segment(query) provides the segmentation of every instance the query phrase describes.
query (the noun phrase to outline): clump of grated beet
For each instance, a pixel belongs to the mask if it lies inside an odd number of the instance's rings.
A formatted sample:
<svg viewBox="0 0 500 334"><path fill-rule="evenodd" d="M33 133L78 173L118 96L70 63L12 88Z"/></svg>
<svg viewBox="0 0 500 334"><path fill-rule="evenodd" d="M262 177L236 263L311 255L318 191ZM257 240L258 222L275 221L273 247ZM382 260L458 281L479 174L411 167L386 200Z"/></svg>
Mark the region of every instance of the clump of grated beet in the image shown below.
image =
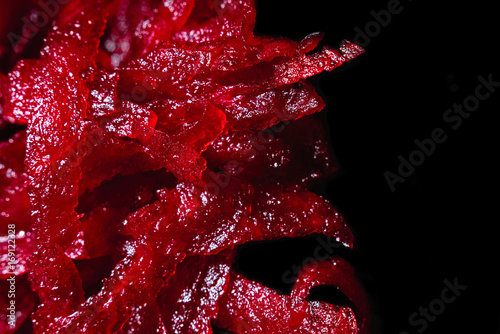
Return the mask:
<svg viewBox="0 0 500 334"><path fill-rule="evenodd" d="M313 269L303 268L290 295L283 295L233 270L237 247L252 241L274 240L318 233L334 238L343 247L352 248L354 240L348 225L330 202L310 190L338 170L323 124L314 114L326 105L306 78L335 68L365 52L361 47L344 40L338 49L327 47L316 50L323 34L314 32L297 42L286 38L254 36L255 6L252 0L181 0L166 1L140 0L76 0L57 4L47 24L34 35L13 21L25 12L18 4L1 4L0 37L5 40L16 34L18 44L0 43L0 59L4 73L0 74L0 128L10 124L22 128L12 138L0 144L0 249L0 286L7 287L12 276L17 280L19 307L15 326L1 322L1 332L14 333L22 326L36 333L212 333L214 327L237 333L369 333L370 319L367 299L352 267L339 257L319 262ZM305 300L311 289L320 285L335 285L351 299L355 308ZM4 231L15 230L15 264L6 256L13 237ZM39 2L23 0L21 4L34 13ZM0 305L8 305L7 293L0 295Z"/></svg>

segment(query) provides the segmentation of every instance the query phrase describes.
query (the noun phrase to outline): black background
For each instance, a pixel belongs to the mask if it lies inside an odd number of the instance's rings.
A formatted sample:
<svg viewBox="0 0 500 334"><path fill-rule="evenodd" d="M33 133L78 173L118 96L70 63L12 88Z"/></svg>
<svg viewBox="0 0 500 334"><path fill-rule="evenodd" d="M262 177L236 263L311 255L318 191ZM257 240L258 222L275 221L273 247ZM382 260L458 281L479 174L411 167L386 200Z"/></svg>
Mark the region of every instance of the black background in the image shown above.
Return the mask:
<svg viewBox="0 0 500 334"><path fill-rule="evenodd" d="M499 23L493 1L487 5L477 2L445 2L401 1L402 10L366 44L366 54L330 73L323 74L313 80L326 101L331 140L342 170L326 186L326 195L347 219L355 234L358 243L353 251L339 250L356 267L372 301L375 318L375 333L420 333L498 333L500 322L500 287L498 283L497 211L498 191L496 179L498 168L497 149L499 120L494 115L499 111L500 87L454 131L442 118L446 110L475 92L479 74L486 78L491 74L494 81L500 81L498 41ZM370 12L386 9L389 1L349 2L309 0L301 3L286 1L259 1L256 34L290 37L297 40L314 31L325 31L324 45L338 46L341 40L355 38L355 26L364 32L366 24L374 19ZM317 243L313 237L300 240L258 244L242 249L240 259L241 270L271 286L286 292L289 287L281 278L284 271L311 255ZM399 155L406 157L417 148L413 140L430 138L432 130L439 127L445 131L447 138L411 175L392 192L384 177L386 171L397 173ZM409 324L409 316L441 295L445 279L467 286L466 290L425 328ZM319 298L328 299L332 291L326 291Z"/></svg>

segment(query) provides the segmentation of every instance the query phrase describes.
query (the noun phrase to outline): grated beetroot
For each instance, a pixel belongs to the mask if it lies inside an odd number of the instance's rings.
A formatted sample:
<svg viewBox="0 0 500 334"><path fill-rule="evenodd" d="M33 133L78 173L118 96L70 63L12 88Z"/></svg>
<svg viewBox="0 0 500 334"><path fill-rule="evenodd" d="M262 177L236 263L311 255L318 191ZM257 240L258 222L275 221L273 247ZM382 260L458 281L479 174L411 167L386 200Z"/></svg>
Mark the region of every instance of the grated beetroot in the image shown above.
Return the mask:
<svg viewBox="0 0 500 334"><path fill-rule="evenodd" d="M314 114L326 105L306 78L324 71L330 71L365 52L361 47L344 40L338 49L327 47L315 52L323 34L314 32L297 42L283 37L254 36L255 4L250 0L194 0L180 1L76 0L58 5L47 26L32 36L12 21L23 12L17 4L0 4L5 20L0 23L0 37L6 39L15 30L23 42L18 45L0 44L0 58L4 73L0 73L0 128L15 125L21 130L0 145L0 286L6 289L12 276L17 280L17 317L15 326L0 322L0 332L13 333L22 327L36 333L212 333L215 327L235 333L369 333L370 318L367 299L352 267L338 257L318 263L315 270L303 268L289 296L247 278L232 267L239 246L249 242L299 237L317 233L331 237L346 249L354 246L353 234L333 204L310 190L338 170L323 122ZM354 309L306 300L310 289L319 285L335 285L353 301ZM15 264L7 255L12 238L15 242ZM21 0L31 10L38 8L33 0ZM0 295L0 306L9 305L6 292Z"/></svg>
<svg viewBox="0 0 500 334"><path fill-rule="evenodd" d="M222 298L216 324L235 333L301 333L357 333L356 319L350 308L337 306L315 301L309 302L302 298L284 295L280 295L275 291L256 282L251 281L240 274L232 272L231 279L227 292Z"/></svg>

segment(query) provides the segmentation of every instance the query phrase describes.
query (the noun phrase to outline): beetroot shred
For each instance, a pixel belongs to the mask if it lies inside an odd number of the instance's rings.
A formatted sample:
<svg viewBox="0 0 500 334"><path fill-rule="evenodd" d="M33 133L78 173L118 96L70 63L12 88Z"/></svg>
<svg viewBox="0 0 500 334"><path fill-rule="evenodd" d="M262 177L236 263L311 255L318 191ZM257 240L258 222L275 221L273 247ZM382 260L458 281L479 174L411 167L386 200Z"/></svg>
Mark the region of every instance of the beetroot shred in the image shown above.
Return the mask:
<svg viewBox="0 0 500 334"><path fill-rule="evenodd" d="M338 49L327 47L317 50L323 34L314 33L298 41L254 35L255 7L252 0L197 0L171 1L85 0L63 1L51 7L50 20L33 34L15 21L26 12L40 12L39 2L24 0L23 6L2 4L0 8L5 16L0 26L0 37L11 42L0 44L0 57L4 73L0 74L0 127L20 127L14 136L0 144L0 249L0 285L6 290L14 276L17 286L15 322L1 315L0 332L13 333L19 329L40 333L209 333L219 330L241 333L369 333L370 317L366 295L351 266L338 256L301 270L289 296L285 295L248 278L233 268L238 246L250 242L305 236L318 232L337 241L343 248L353 246L353 236L345 221L330 202L310 190L338 170L325 127L316 113L326 105L306 78L333 69L365 52L361 47L344 40ZM307 300L310 289L320 285L335 285L352 300L354 308ZM2 292L0 304L6 307L11 303L7 294ZM7 254L14 249L15 264Z"/></svg>

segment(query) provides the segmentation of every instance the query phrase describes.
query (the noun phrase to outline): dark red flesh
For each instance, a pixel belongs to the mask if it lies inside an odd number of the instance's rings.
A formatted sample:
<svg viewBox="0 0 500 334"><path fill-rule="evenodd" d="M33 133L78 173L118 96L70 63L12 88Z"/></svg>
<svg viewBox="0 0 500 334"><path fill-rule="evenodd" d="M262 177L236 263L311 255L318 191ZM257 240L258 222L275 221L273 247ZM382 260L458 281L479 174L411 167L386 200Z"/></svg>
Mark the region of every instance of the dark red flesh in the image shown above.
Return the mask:
<svg viewBox="0 0 500 334"><path fill-rule="evenodd" d="M351 248L355 242L346 221L330 202L312 190L338 170L323 120L316 114L326 104L306 78L331 70L365 52L361 47L343 40L338 49L327 47L316 50L323 34L315 32L298 41L280 37L254 36L255 4L250 0L195 0L181 1L75 0L59 6L36 34L15 22L28 14L43 10L38 1L25 0L0 5L0 127L17 126L20 130L0 146L0 286L6 290L12 277L16 279L17 316L15 326L0 321L0 333L14 333L27 328L35 333L212 333L214 326L235 333L369 333L370 315L367 299L352 267L339 258L319 262L313 270L302 270L290 295L283 295L237 272L232 266L239 246L252 242L301 237L317 233L335 239L340 247ZM351 299L354 309L306 299L311 288L320 285L335 285ZM4 310L10 302L8 295L2 292L0 304ZM7 255L15 239L15 262ZM16 33L17 43L8 43Z"/></svg>

